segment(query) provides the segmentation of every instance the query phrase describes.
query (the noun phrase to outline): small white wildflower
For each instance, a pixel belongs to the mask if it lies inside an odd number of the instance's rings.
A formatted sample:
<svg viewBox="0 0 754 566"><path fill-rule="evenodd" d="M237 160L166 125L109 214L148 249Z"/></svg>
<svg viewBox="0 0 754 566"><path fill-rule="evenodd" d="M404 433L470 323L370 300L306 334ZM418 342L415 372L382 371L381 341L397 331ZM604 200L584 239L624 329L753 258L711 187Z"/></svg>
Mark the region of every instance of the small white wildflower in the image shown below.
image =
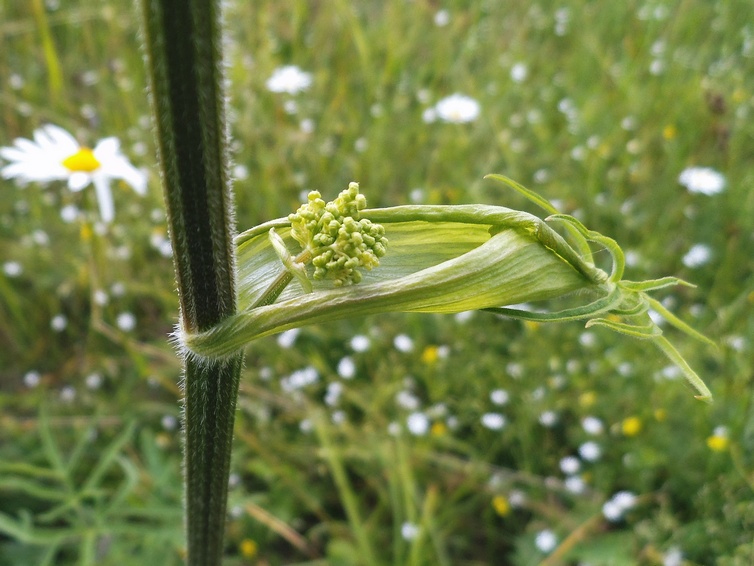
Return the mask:
<svg viewBox="0 0 754 566"><path fill-rule="evenodd" d="M293 329L287 330L279 334L277 338L277 344L282 348L287 349L291 348L294 344L301 331L298 327Z"/></svg>
<svg viewBox="0 0 754 566"><path fill-rule="evenodd" d="M178 425L178 421L176 417L172 415L168 414L161 417L161 425L165 431L172 431L176 429Z"/></svg>
<svg viewBox="0 0 754 566"><path fill-rule="evenodd" d="M129 332L133 330L136 326L136 318L134 314L130 312L121 312L116 318L116 324L120 330L125 332Z"/></svg>
<svg viewBox="0 0 754 566"><path fill-rule="evenodd" d="M559 465L562 472L566 475L572 475L576 473L580 470L581 464L578 458L572 456L568 456L561 459Z"/></svg>
<svg viewBox="0 0 754 566"><path fill-rule="evenodd" d="M249 171L248 167L242 164L236 164L233 169L233 175L234 179L239 180L246 180L249 176Z"/></svg>
<svg viewBox="0 0 754 566"><path fill-rule="evenodd" d="M310 134L314 131L315 127L315 121L310 118L306 118L301 121L299 125L300 129L303 133Z"/></svg>
<svg viewBox="0 0 754 566"><path fill-rule="evenodd" d="M436 403L430 407L426 410L427 414L432 418L436 418L438 419L443 417L447 415L448 411L447 405L444 403Z"/></svg>
<svg viewBox="0 0 754 566"><path fill-rule="evenodd" d="M521 363L515 362L511 362L506 365L506 371L509 376L515 379L520 379L524 374L524 367Z"/></svg>
<svg viewBox="0 0 754 566"><path fill-rule="evenodd" d="M581 476L575 475L566 478L564 482L565 487L568 492L578 495L583 493L586 489L586 484Z"/></svg>
<svg viewBox="0 0 754 566"><path fill-rule="evenodd" d="M299 430L303 433L309 433L314 429L314 425L312 421L309 419L305 419L299 422Z"/></svg>
<svg viewBox="0 0 754 566"><path fill-rule="evenodd" d="M507 391L503 389L495 389L490 394L490 400L496 405L502 406L507 404L510 397Z"/></svg>
<svg viewBox="0 0 754 566"><path fill-rule="evenodd" d="M726 183L725 177L717 171L708 167L690 167L681 172L678 178L679 183L687 188L690 193L699 193L710 196L720 193L724 190Z"/></svg>
<svg viewBox="0 0 754 566"><path fill-rule="evenodd" d="M612 499L620 508L624 510L628 510L632 508L636 505L637 500L637 496L633 493L629 491L619 491L613 495Z"/></svg>
<svg viewBox="0 0 754 566"><path fill-rule="evenodd" d="M521 83L527 78L528 74L528 66L524 63L520 62L513 65L510 72L510 76L513 81L517 83Z"/></svg>
<svg viewBox="0 0 754 566"><path fill-rule="evenodd" d="M7 277L18 277L24 271L20 263L15 261L8 261L3 264L3 271Z"/></svg>
<svg viewBox="0 0 754 566"><path fill-rule="evenodd" d="M535 544L539 551L546 554L554 550L557 545L557 537L553 531L547 529L541 531L536 535Z"/></svg>
<svg viewBox="0 0 754 566"><path fill-rule="evenodd" d="M604 503L602 507L602 512L604 516L608 521L613 522L617 522L621 520L623 516L623 510L611 499Z"/></svg>
<svg viewBox="0 0 754 566"><path fill-rule="evenodd" d="M454 316L454 320L458 323L463 324L467 322L472 319L474 315L474 311L463 311L458 313Z"/></svg>
<svg viewBox="0 0 754 566"><path fill-rule="evenodd" d="M229 474L228 483L228 487L232 489L240 485L241 481L241 477L238 473L234 472ZM231 515L233 515L235 511L234 511L237 506L231 509ZM240 509L243 513L243 508ZM242 513L237 516L240 517Z"/></svg>
<svg viewBox="0 0 754 566"><path fill-rule="evenodd" d="M371 343L370 339L366 336L362 335L356 335L352 337L350 342L350 346L353 351L361 353L370 349Z"/></svg>
<svg viewBox="0 0 754 566"><path fill-rule="evenodd" d="M459 124L472 122L477 119L480 113L480 105L476 100L468 96L457 93L440 100L435 106L435 110L439 119L446 122Z"/></svg>
<svg viewBox="0 0 754 566"><path fill-rule="evenodd" d="M41 380L41 376L39 372L33 370L26 373L23 378L24 385L29 388L34 388L38 386Z"/></svg>
<svg viewBox="0 0 754 566"><path fill-rule="evenodd" d="M583 418L581 423L584 430L589 434L593 435L597 435L602 433L604 429L604 425L602 421L598 418L593 416L588 416Z"/></svg>
<svg viewBox="0 0 754 566"><path fill-rule="evenodd" d="M173 256L173 251L172 246L170 240L166 239L160 244L158 251L163 257L170 258Z"/></svg>
<svg viewBox="0 0 754 566"><path fill-rule="evenodd" d="M268 366L265 366L259 369L259 378L264 381L269 381L273 376L273 372L272 368Z"/></svg>
<svg viewBox="0 0 754 566"><path fill-rule="evenodd" d="M444 10L439 10L435 13L434 17L434 21L435 25L439 27L443 27L447 25L450 21L450 14L448 10L442 9Z"/></svg>
<svg viewBox="0 0 754 566"><path fill-rule="evenodd" d="M60 214L62 220L67 223L72 223L78 219L80 213L79 208L72 204L70 204L65 206L61 209Z"/></svg>
<svg viewBox="0 0 754 566"><path fill-rule="evenodd" d="M396 403L403 409L412 411L418 409L420 405L420 400L414 394L406 390L402 390L396 394Z"/></svg>
<svg viewBox="0 0 754 566"><path fill-rule="evenodd" d="M671 380L675 380L679 378L682 374L681 369L674 365L668 365L661 370L660 374L664 379Z"/></svg>
<svg viewBox="0 0 754 566"><path fill-rule="evenodd" d="M107 292L101 289L98 289L93 292L92 299L94 303L100 306L104 306L108 303L109 299Z"/></svg>
<svg viewBox="0 0 754 566"><path fill-rule="evenodd" d="M15 73L14 73L9 76L8 81L8 85L14 90L19 90L24 87L25 81L23 77Z"/></svg>
<svg viewBox="0 0 754 566"><path fill-rule="evenodd" d="M286 93L294 95L309 89L312 83L312 77L311 73L305 72L295 65L289 65L277 68L266 82L267 89L276 93Z"/></svg>
<svg viewBox="0 0 754 566"><path fill-rule="evenodd" d="M60 399L64 402L71 402L75 399L76 395L76 389L72 386L66 386L61 389L60 394Z"/></svg>
<svg viewBox="0 0 754 566"><path fill-rule="evenodd" d="M414 412L409 414L406 421L406 426L410 433L416 436L421 436L426 435L429 429L429 419L423 412Z"/></svg>
<svg viewBox="0 0 754 566"><path fill-rule="evenodd" d="M590 462L594 462L598 460L601 456L602 452L600 446L596 442L592 441L587 441L580 446L578 450L581 457L585 460Z"/></svg>
<svg viewBox="0 0 754 566"><path fill-rule="evenodd" d="M343 379L351 379L355 376L356 372L356 367L355 363L351 357L346 356L341 359L338 363L337 368L337 372L339 376Z"/></svg>
<svg viewBox="0 0 754 566"><path fill-rule="evenodd" d="M657 76L661 75L665 69L665 64L662 60L656 59L651 62L649 69L650 74Z"/></svg>
<svg viewBox="0 0 754 566"><path fill-rule="evenodd" d="M414 348L414 344L412 339L408 336L404 334L400 334L395 337L393 343L394 347L399 351L403 353L408 353L412 352Z"/></svg>
<svg viewBox="0 0 754 566"><path fill-rule="evenodd" d="M437 112L434 107L430 107L425 109L422 113L422 119L425 123L429 124L430 123L434 123L437 119Z"/></svg>
<svg viewBox="0 0 754 566"><path fill-rule="evenodd" d="M481 416L481 422L484 427L494 431L500 430L504 428L506 424L506 420L505 416L499 413L486 413Z"/></svg>
<svg viewBox="0 0 754 566"><path fill-rule="evenodd" d="M413 540L419 535L420 529L416 524L409 522L404 522L401 527L401 535L404 540L409 541Z"/></svg>
<svg viewBox="0 0 754 566"><path fill-rule="evenodd" d="M524 492L519 490L511 490L508 495L508 500L510 504L513 508L520 508L526 505L527 500L526 496Z"/></svg>
<svg viewBox="0 0 754 566"><path fill-rule="evenodd" d="M326 393L324 399L325 403L329 406L335 406L338 402L341 395L343 391L343 387L342 383L338 382L332 382L327 386Z"/></svg>
<svg viewBox="0 0 754 566"><path fill-rule="evenodd" d="M693 268L700 267L709 262L712 257L712 251L710 247L704 244L695 244L690 249L683 257L682 261L685 266L689 268Z"/></svg>
<svg viewBox="0 0 754 566"><path fill-rule="evenodd" d="M582 332L579 337L579 343L583 346L587 348L593 347L596 343L597 339L595 334L591 332Z"/></svg>
<svg viewBox="0 0 754 566"><path fill-rule="evenodd" d="M728 427L727 427L723 425L717 425L713 430L712 436L713 435L714 436L727 438L729 434L729 432Z"/></svg>
<svg viewBox="0 0 754 566"><path fill-rule="evenodd" d="M346 422L347 416L345 412L341 410L339 410L332 413L331 418L331 423L338 425L342 424Z"/></svg>
<svg viewBox="0 0 754 566"><path fill-rule="evenodd" d="M289 115L293 115L297 113L298 109L298 103L294 100L286 100L283 106L285 113Z"/></svg>
<svg viewBox="0 0 754 566"><path fill-rule="evenodd" d="M110 289L111 293L114 297L121 297L125 295L126 291L126 285L122 282L117 282L112 285Z"/></svg>
<svg viewBox="0 0 754 566"><path fill-rule="evenodd" d="M98 389L101 385L103 380L101 374L94 372L96 373L89 374L85 379L86 386L90 389L94 390Z"/></svg>
<svg viewBox="0 0 754 566"><path fill-rule="evenodd" d="M680 548L676 547L673 547L664 554L663 559L662 566L683 566L683 554Z"/></svg>
<svg viewBox="0 0 754 566"><path fill-rule="evenodd" d="M315 383L319 380L319 374L315 368L309 365L308 367L295 371L288 376L281 379L280 383L282 391L289 392L293 392Z"/></svg>
<svg viewBox="0 0 754 566"><path fill-rule="evenodd" d="M388 424L387 431L389 435L395 437L399 435L401 431L401 425L398 423L393 421Z"/></svg>
<svg viewBox="0 0 754 566"><path fill-rule="evenodd" d="M57 332L61 332L66 328L68 324L68 320L65 315L59 314L54 316L51 320L50 325L53 330Z"/></svg>
<svg viewBox="0 0 754 566"><path fill-rule="evenodd" d="M551 410L547 410L540 414L539 419L540 424L548 428L553 426L557 423L558 419L557 413Z"/></svg>
<svg viewBox="0 0 754 566"><path fill-rule="evenodd" d="M550 172L546 169L543 168L536 171L533 176L534 181L539 184L546 183L550 178Z"/></svg>
<svg viewBox="0 0 754 566"><path fill-rule="evenodd" d="M358 153L362 153L367 150L369 145L368 140L364 137L359 137L354 143L354 148Z"/></svg>

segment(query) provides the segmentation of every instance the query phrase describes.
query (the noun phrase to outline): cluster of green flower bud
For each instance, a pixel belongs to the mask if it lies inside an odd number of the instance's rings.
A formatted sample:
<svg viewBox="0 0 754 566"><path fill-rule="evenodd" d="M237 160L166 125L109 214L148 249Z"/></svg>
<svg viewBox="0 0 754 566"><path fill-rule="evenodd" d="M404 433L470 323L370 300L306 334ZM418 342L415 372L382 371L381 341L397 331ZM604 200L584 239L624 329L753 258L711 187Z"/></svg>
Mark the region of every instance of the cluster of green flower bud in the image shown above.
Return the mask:
<svg viewBox="0 0 754 566"><path fill-rule="evenodd" d="M362 275L357 268L371 269L379 265L379 258L385 255L388 241L384 234L384 227L365 219L360 219L360 211L366 207L366 199L359 191L359 184L351 182L346 190L342 191L334 201L325 203L318 191L311 191L308 196L308 202L300 207L295 213L289 215L293 238L300 243L303 249L311 255L314 272L313 276L315 280L332 279L336 287L361 282Z"/></svg>

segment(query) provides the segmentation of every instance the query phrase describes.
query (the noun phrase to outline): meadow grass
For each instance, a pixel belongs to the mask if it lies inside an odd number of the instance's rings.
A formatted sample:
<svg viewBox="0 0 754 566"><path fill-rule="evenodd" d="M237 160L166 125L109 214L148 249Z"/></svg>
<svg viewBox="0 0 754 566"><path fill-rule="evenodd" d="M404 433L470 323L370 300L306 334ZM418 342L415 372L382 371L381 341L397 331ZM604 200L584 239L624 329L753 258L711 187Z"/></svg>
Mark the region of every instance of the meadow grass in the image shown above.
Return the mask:
<svg viewBox="0 0 754 566"><path fill-rule="evenodd" d="M249 349L241 385L231 477L226 564L436 565L528 564L751 564L754 560L754 415L752 411L754 264L750 250L754 233L754 10L748 0L463 2L274 2L228 3L226 51L238 226L241 230L294 211L308 190L319 190L328 200L356 180L372 206L480 202L528 209L522 198L481 177L501 172L557 201L560 208L615 239L628 251L628 278L637 280L674 273L698 286L665 291L662 302L720 344L717 352L679 337L677 345L714 391L715 403L708 407L694 400L672 367L648 345L574 323L549 326L511 321L485 313L456 315L384 315L307 328L260 340ZM179 398L180 365L166 339L177 318L177 302L149 120L137 12L130 1L0 3L0 146L49 122L65 127L87 143L117 135L132 162L151 171L147 197L116 189L116 221L103 228L91 188L74 194L61 183L20 188L4 180L0 189L0 564L179 564L182 559ZM468 124L428 121L428 109L453 92L478 100L481 114ZM726 177L725 191L712 196L688 192L677 179L691 165L712 167ZM312 75L311 87L298 94L272 93L265 82L282 65L296 65Z"/></svg>

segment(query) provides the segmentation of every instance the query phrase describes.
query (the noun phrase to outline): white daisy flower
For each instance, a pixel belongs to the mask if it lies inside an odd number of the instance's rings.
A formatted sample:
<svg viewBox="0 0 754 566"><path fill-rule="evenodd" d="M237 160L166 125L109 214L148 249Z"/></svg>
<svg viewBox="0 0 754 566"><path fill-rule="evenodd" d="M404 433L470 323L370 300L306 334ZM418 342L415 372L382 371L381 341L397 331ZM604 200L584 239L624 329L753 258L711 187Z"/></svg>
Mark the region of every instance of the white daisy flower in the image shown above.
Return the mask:
<svg viewBox="0 0 754 566"><path fill-rule="evenodd" d="M287 65L274 70L272 75L266 82L267 89L276 93L287 93L293 95L306 90L311 86L312 80L312 74L305 72L295 65Z"/></svg>
<svg viewBox="0 0 754 566"><path fill-rule="evenodd" d="M678 179L679 183L687 188L690 193L699 193L710 196L720 193L725 188L726 180L722 174L712 168L706 167L690 167L681 172Z"/></svg>
<svg viewBox="0 0 754 566"><path fill-rule="evenodd" d="M443 121L453 123L467 123L476 120L480 113L480 104L474 99L468 96L456 93L439 101L434 108L438 118Z"/></svg>
<svg viewBox="0 0 754 566"><path fill-rule="evenodd" d="M80 145L72 135L65 130L55 125L47 125L36 130L33 135L34 141L17 137L12 147L0 147L0 156L8 162L0 171L0 175L6 179L15 179L22 185L32 182L47 183L54 181L66 181L70 190L78 192L90 184L94 185L102 220L107 223L114 219L114 207L110 184L113 179L123 180L128 184L140 195L146 194L147 184L146 174L133 166L120 151L120 143L117 138L111 137L100 140L93 149Z"/></svg>

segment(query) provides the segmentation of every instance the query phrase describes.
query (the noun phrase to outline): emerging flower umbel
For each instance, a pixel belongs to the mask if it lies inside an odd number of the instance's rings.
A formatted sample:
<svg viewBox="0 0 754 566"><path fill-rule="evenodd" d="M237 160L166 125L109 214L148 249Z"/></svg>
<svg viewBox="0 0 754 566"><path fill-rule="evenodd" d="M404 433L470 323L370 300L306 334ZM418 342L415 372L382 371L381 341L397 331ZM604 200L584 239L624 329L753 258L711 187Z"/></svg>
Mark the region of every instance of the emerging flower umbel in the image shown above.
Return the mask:
<svg viewBox="0 0 754 566"><path fill-rule="evenodd" d="M65 130L55 125L47 125L34 131L34 141L17 137L12 147L0 147L0 155L9 162L0 172L5 179L15 178L22 185L32 182L48 183L53 181L66 180L70 190L75 192L81 190L91 183L95 188L101 219L108 224L114 217L114 205L110 185L111 180L120 179L126 182L140 195L146 194L147 178L143 172L135 168L120 151L120 144L117 138L111 137L100 140L93 149L80 145L72 135Z"/></svg>
<svg viewBox="0 0 754 566"><path fill-rule="evenodd" d="M686 282L670 277L642 282L623 281L624 253L613 240L585 228L577 219L557 212L548 201L503 176L493 175L549 212L548 221L562 224L568 241L537 216L501 207L481 205L437 206L404 206L382 209L366 209L355 182L332 203L324 204L318 193L310 194L309 202L287 218L271 221L240 234L236 239L239 271L239 313L200 334L180 334L185 349L202 359L229 356L251 340L298 326L388 311L449 313L479 309L525 320L550 321L588 320L587 326L599 325L656 344L682 371L703 401L712 398L709 390L670 343L648 313L651 308L678 329L709 343L646 292ZM369 220L347 234L368 233L374 240L367 246L379 261L380 268L362 273L334 268L336 288L328 278L329 268L305 266L314 257L322 257L320 250L336 246L340 231L346 224L344 211L363 214ZM575 294L592 302L554 313L522 311L504 307ZM614 262L610 275L593 265L589 241L598 244L610 253ZM288 251L297 242L306 249L294 260ZM390 252L384 254L383 232L390 236ZM374 263L369 253L365 251L364 268ZM302 285L287 285L295 276ZM362 257L348 252L348 258ZM340 251L329 257L340 257Z"/></svg>

